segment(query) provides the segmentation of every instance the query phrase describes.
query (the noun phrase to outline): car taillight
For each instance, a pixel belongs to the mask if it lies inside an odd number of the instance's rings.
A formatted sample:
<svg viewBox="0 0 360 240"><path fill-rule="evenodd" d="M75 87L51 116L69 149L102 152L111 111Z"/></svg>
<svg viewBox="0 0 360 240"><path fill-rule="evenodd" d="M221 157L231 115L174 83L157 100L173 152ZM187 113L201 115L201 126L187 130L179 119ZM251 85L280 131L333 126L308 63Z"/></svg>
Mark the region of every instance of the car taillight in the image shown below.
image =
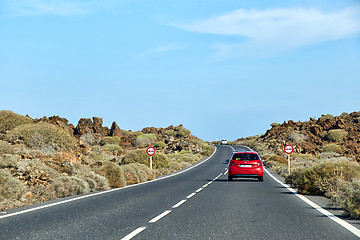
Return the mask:
<svg viewBox="0 0 360 240"><path fill-rule="evenodd" d="M256 165L258 166L261 166L262 164L262 162L260 161L259 162L258 161Z"/></svg>
<svg viewBox="0 0 360 240"><path fill-rule="evenodd" d="M233 166L235 164L234 161L230 161L230 166Z"/></svg>

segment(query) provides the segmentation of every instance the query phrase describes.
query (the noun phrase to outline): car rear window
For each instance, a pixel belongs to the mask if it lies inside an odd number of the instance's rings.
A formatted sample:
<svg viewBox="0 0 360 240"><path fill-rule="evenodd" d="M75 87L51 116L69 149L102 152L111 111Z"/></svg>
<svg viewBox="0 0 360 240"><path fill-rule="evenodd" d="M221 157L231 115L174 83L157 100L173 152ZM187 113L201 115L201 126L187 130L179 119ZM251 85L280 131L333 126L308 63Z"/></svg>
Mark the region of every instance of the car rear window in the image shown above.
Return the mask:
<svg viewBox="0 0 360 240"><path fill-rule="evenodd" d="M241 153L243 154L234 154L232 160L240 160L244 161L249 160L247 161L252 160L259 160L259 156L256 154L247 154Z"/></svg>

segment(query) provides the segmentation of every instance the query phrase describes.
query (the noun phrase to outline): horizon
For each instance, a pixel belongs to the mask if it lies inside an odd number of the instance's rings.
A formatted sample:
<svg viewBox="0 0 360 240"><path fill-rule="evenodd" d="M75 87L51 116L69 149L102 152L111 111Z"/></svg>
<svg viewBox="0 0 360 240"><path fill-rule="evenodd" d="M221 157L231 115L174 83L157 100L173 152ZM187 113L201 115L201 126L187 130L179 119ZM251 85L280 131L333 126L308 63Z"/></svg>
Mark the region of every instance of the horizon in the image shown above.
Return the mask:
<svg viewBox="0 0 360 240"><path fill-rule="evenodd" d="M142 0L123 1L105 0L76 1L62 0L13 1L5 0L0 3L1 32L0 49L1 109L36 118L56 116L68 119L75 127L80 118L103 117L103 126L110 127L114 120L121 129L136 131L148 127L163 127L182 124L195 136L207 141L226 139L233 140L244 137L264 134L274 122L303 121L329 114L338 116L343 112L359 111L360 71L360 4L357 0L334 1L330 4L326 0L276 1L243 1L229 0L219 1L189 0L173 3L161 0L149 2Z"/></svg>

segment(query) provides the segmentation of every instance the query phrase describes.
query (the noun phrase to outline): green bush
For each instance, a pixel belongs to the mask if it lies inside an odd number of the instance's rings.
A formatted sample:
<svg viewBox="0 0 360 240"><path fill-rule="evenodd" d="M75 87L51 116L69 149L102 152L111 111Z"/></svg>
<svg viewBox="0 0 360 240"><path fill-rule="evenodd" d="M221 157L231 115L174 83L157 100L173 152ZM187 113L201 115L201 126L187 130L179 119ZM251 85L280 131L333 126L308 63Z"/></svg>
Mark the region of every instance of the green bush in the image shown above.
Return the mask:
<svg viewBox="0 0 360 240"><path fill-rule="evenodd" d="M202 155L207 157L210 156L211 156L212 152L213 154L214 148L213 146L208 144L204 144L202 147L202 151L201 153Z"/></svg>
<svg viewBox="0 0 360 240"><path fill-rule="evenodd" d="M103 146L103 149L106 151L110 152L114 152L116 151L121 152L122 150L122 149L119 145L113 144L107 144Z"/></svg>
<svg viewBox="0 0 360 240"><path fill-rule="evenodd" d="M122 169L118 166L112 163L109 163L104 166L100 168L100 172L103 176L107 178L109 183L109 186L115 188L123 187L127 184L126 183Z"/></svg>
<svg viewBox="0 0 360 240"><path fill-rule="evenodd" d="M170 129L170 130L165 131L165 135L170 136L175 136L175 131Z"/></svg>
<svg viewBox="0 0 360 240"><path fill-rule="evenodd" d="M59 197L65 197L74 195L87 193L91 191L90 190L88 183L82 179L78 177L72 176L59 176L54 183L53 183L56 194Z"/></svg>
<svg viewBox="0 0 360 240"><path fill-rule="evenodd" d="M155 145L156 148L158 148L162 149L166 147L166 144L163 142L157 142Z"/></svg>
<svg viewBox="0 0 360 240"><path fill-rule="evenodd" d="M334 119L334 116L330 114L326 114L328 115L323 115L318 119L321 121L325 121L329 119Z"/></svg>
<svg viewBox="0 0 360 240"><path fill-rule="evenodd" d="M149 157L146 152L146 149L138 149L140 150L135 150L130 152L126 154L125 155L123 159L123 164L136 163L136 162L142 164L149 166ZM168 159L166 155L162 153L155 153L152 158L153 158L153 168L163 168L168 167L168 163L169 163Z"/></svg>
<svg viewBox="0 0 360 240"><path fill-rule="evenodd" d="M25 194L25 189L21 184L19 180L14 177L8 169L0 169L0 201L1 201L5 199L11 199L11 200L15 199L19 199L24 192Z"/></svg>
<svg viewBox="0 0 360 240"><path fill-rule="evenodd" d="M143 182L154 179L154 175L151 170L150 168L145 165L137 163L132 163L130 164L122 165L121 168L124 174L125 180L126 180L126 184L134 184Z"/></svg>
<svg viewBox="0 0 360 240"><path fill-rule="evenodd" d="M304 142L307 138L307 136L298 132L291 132L288 137L288 139L292 141L297 144Z"/></svg>
<svg viewBox="0 0 360 240"><path fill-rule="evenodd" d="M51 148L57 151L67 149L65 150L73 149L76 143L76 139L72 136L65 130L61 128L51 124L45 123L39 123L35 124L27 124L19 126L13 129L7 133L7 138L10 142L14 142L17 140L23 140L26 145L31 148L41 149L44 148Z"/></svg>
<svg viewBox="0 0 360 240"><path fill-rule="evenodd" d="M179 132L178 133L181 137L185 137L191 135L191 134L190 130L189 130L185 128L180 128Z"/></svg>
<svg viewBox="0 0 360 240"><path fill-rule="evenodd" d="M155 134L151 133L149 134L143 134L139 136L136 138L135 145L139 147L154 146L156 142L157 138Z"/></svg>
<svg viewBox="0 0 360 240"><path fill-rule="evenodd" d="M356 162L344 161L328 161L307 169L299 169L293 172L288 176L287 181L294 185L294 186L298 187L300 193L304 194L323 195L329 195L336 187L336 183L339 178L349 183L353 178L360 178L360 166Z"/></svg>
<svg viewBox="0 0 360 240"><path fill-rule="evenodd" d="M338 182L337 186L339 190L338 196L337 194L336 198L336 202L340 204L340 206L343 206L349 213L351 217L358 219L360 219L360 179L355 179L348 183L346 183Z"/></svg>
<svg viewBox="0 0 360 240"><path fill-rule="evenodd" d="M104 137L101 139L101 143L102 147L104 145L111 144L116 145L120 145L121 140L120 139L119 137L115 136L111 137Z"/></svg>
<svg viewBox="0 0 360 240"><path fill-rule="evenodd" d="M330 130L325 136L325 139L329 141L336 142L342 141L344 138L345 137L347 136L347 132L345 130L339 129L334 129Z"/></svg>
<svg viewBox="0 0 360 240"><path fill-rule="evenodd" d="M335 144L326 144L328 145L324 145L322 148L322 152L339 152L341 151L341 147L339 145Z"/></svg>
<svg viewBox="0 0 360 240"><path fill-rule="evenodd" d="M0 155L7 154L14 154L15 152L15 151L14 147L7 142L3 141L0 140Z"/></svg>
<svg viewBox="0 0 360 240"><path fill-rule="evenodd" d="M18 126L31 123L33 122L31 118L29 117L20 115L7 110L4 110L0 111L0 133L4 133L4 134L8 131L9 131Z"/></svg>

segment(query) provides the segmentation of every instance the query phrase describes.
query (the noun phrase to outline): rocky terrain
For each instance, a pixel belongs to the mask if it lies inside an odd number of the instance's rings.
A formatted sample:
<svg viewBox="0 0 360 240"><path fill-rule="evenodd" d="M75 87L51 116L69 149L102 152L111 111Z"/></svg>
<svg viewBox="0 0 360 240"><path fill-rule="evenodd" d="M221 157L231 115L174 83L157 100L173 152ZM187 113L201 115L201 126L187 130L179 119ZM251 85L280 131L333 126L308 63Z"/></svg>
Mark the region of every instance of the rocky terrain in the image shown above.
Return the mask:
<svg viewBox="0 0 360 240"><path fill-rule="evenodd" d="M46 117L35 119L4 110L0 112L0 210L27 205L71 195L112 188L120 187L153 179L158 176L179 170L194 163L211 154L214 149L211 145L194 136L181 125L164 128L148 127L136 132L121 129L115 121L110 128L103 126L103 119L98 117L80 119L76 127L66 119L58 116ZM156 153L153 158L153 169L149 168L148 157L145 150L150 146L155 147Z"/></svg>

